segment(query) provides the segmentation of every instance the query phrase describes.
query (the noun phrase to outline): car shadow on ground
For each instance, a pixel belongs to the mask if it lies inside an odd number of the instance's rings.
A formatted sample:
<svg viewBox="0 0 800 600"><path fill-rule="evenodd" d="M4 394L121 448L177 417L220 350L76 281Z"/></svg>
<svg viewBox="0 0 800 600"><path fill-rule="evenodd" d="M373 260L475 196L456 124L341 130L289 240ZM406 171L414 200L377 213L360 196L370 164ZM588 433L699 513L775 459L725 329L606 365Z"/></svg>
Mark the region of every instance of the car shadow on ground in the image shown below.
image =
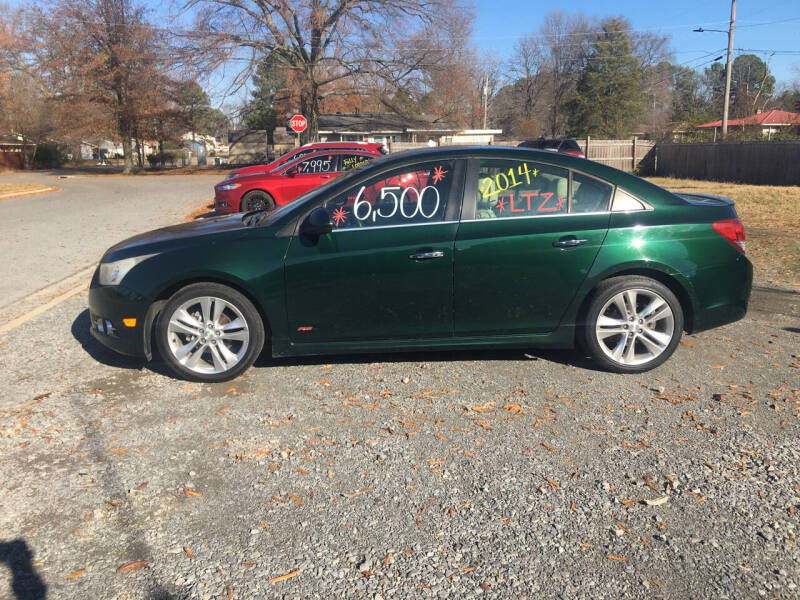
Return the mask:
<svg viewBox="0 0 800 600"><path fill-rule="evenodd" d="M213 217L222 216L222 214L216 212L214 203L212 201L211 203L191 213L187 216L187 220L191 221L210 218Z"/></svg>
<svg viewBox="0 0 800 600"><path fill-rule="evenodd" d="M44 600L47 595L47 587L34 569L32 560L34 555L25 541L21 539L16 539L9 541L0 541L0 564L5 564L11 572L11 591L15 600Z"/></svg>
<svg viewBox="0 0 800 600"><path fill-rule="evenodd" d="M347 364L397 363L408 362L418 363L423 362L464 362L475 361L479 362L496 361L534 361L541 360L584 369L597 370L593 362L576 350L514 349L466 349L462 350L413 350L392 352L341 354L272 358L265 351L255 363L255 367Z"/></svg>
<svg viewBox="0 0 800 600"><path fill-rule="evenodd" d="M121 355L107 348L93 337L90 332L91 324L89 310L85 309L74 320L71 327L71 333L73 337L81 346L83 350L99 363L116 368L135 370L149 369L160 374L173 377L161 360L147 361L143 358Z"/></svg>
<svg viewBox="0 0 800 600"><path fill-rule="evenodd" d="M511 349L464 349L466 350L410 351L305 356L273 358L268 351L264 350L253 366L258 369L270 367L339 364L356 364L420 362L507 361L532 361L541 360L593 371L600 370L594 362L579 350ZM73 322L71 330L73 336L90 356L102 364L113 367L136 370L146 369L173 379L177 379L158 356L157 349L153 348L153 360L149 361L139 358L120 355L105 347L90 334L91 323L88 309L80 313Z"/></svg>

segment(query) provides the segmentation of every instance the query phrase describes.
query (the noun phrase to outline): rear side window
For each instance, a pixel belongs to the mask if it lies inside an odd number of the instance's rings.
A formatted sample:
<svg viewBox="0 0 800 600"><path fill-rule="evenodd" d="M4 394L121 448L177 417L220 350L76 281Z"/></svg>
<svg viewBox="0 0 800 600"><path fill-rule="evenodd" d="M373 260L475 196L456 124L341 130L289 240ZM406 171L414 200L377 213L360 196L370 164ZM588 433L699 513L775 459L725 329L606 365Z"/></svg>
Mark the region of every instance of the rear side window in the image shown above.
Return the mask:
<svg viewBox="0 0 800 600"><path fill-rule="evenodd" d="M634 196L618 187L615 192L611 210L614 212L622 212L646 210L647 206L640 200Z"/></svg>
<svg viewBox="0 0 800 600"><path fill-rule="evenodd" d="M569 170L531 161L523 161L490 159L480 161L475 219L541 216L568 213Z"/></svg>
<svg viewBox="0 0 800 600"><path fill-rule="evenodd" d="M571 152L582 152L582 151L579 145L575 140L571 139L564 139L559 150L562 152L570 151Z"/></svg>
<svg viewBox="0 0 800 600"><path fill-rule="evenodd" d="M573 176L572 181L573 185L572 192L571 213L581 213L604 212L609 210L610 203L613 187L609 184L605 182L573 171Z"/></svg>
<svg viewBox="0 0 800 600"><path fill-rule="evenodd" d="M368 162L373 157L363 154L343 154L341 157L341 171L347 171L361 166Z"/></svg>

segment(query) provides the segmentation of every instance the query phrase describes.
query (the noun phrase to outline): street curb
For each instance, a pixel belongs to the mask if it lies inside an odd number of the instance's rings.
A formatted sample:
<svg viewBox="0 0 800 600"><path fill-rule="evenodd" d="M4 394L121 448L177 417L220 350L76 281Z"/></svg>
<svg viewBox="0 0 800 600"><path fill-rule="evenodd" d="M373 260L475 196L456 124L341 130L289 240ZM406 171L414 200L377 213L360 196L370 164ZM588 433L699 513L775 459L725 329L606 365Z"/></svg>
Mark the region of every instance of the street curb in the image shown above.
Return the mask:
<svg viewBox="0 0 800 600"><path fill-rule="evenodd" d="M8 307L10 313L14 314L14 307L24 307L25 312L15 316L4 322L0 322L0 335L4 335L84 290L88 288L91 278L96 266L91 265L55 283L49 285L25 297L18 300Z"/></svg>

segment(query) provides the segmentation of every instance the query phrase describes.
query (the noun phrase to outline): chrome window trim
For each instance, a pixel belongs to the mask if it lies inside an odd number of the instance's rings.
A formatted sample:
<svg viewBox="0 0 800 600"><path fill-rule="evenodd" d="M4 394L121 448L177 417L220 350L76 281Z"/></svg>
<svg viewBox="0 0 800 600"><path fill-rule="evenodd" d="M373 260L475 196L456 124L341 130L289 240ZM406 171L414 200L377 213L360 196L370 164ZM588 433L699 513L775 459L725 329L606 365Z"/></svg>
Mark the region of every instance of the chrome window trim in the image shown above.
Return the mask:
<svg viewBox="0 0 800 600"><path fill-rule="evenodd" d="M341 233L357 231L372 231L378 229L390 229L411 227L436 225L457 224L462 221L452 220L450 221L441 221L403 224L397 225L388 225L364 227L355 227L343 229L333 229L330 233Z"/></svg>
<svg viewBox="0 0 800 600"><path fill-rule="evenodd" d="M489 219L474 219L462 220L461 223L476 222L486 223L503 220L515 220L536 219L562 217L573 217L597 215L607 215L611 214L611 211L599 211L597 212L573 213L547 214L537 215L529 215L513 217L497 217Z"/></svg>

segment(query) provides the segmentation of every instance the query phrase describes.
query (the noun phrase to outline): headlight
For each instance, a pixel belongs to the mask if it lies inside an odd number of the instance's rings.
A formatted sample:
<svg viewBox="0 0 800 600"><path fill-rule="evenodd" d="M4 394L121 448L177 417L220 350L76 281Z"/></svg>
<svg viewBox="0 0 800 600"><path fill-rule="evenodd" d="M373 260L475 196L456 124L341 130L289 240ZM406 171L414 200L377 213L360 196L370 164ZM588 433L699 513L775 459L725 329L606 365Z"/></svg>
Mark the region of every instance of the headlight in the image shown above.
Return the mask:
<svg viewBox="0 0 800 600"><path fill-rule="evenodd" d="M100 264L99 273L99 281L100 285L109 286L114 286L119 284L125 276L134 266L147 259L156 255L154 254L146 255L128 258L112 262Z"/></svg>
<svg viewBox="0 0 800 600"><path fill-rule="evenodd" d="M239 183L232 183L228 184L224 184L219 186L218 189L225 191L229 191L237 188L241 186L241 184Z"/></svg>

